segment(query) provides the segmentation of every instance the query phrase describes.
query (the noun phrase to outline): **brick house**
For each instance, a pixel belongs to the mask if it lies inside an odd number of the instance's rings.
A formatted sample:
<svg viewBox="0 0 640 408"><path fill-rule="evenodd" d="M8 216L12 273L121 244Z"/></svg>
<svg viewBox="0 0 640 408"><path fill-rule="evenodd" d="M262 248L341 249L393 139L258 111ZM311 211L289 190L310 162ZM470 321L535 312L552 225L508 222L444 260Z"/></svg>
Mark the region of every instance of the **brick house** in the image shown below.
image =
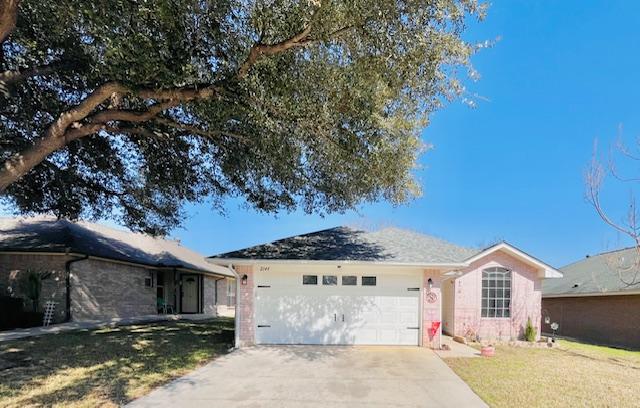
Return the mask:
<svg viewBox="0 0 640 408"><path fill-rule="evenodd" d="M522 337L526 323L529 317L540 334L541 295L542 279L562 277L561 272L505 242L483 249L465 248L434 237L396 228L388 228L377 231L362 231L343 226L311 233L287 238L270 243L212 256L208 261L218 265L231 265L238 277L238 294L236 316L236 341L237 345L266 344L355 344L416 345L438 347L442 333L464 336L472 334L481 338L509 340Z"/></svg>
<svg viewBox="0 0 640 408"><path fill-rule="evenodd" d="M628 248L590 256L562 268L563 278L544 282L543 288L542 307L544 332L551 333L550 323L558 323L559 327L557 334L599 344L630 348L640 348L640 284L632 284L640 279L640 266L637 248Z"/></svg>
<svg viewBox="0 0 640 408"><path fill-rule="evenodd" d="M0 294L23 298L20 282L28 271L48 272L50 276L42 281L41 305L48 300L56 301L55 322L135 317L160 313L232 315L235 301L235 281L233 273L227 268L206 262L203 256L182 246L176 241L110 228L99 224L61 220L49 217L28 218L0 218Z"/></svg>

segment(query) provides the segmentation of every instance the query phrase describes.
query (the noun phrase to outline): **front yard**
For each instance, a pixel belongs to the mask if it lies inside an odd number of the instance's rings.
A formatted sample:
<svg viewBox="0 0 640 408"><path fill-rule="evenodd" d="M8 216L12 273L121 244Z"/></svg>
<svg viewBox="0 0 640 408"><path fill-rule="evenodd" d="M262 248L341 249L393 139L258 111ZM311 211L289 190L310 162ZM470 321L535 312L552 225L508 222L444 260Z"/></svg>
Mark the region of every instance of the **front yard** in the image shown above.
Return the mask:
<svg viewBox="0 0 640 408"><path fill-rule="evenodd" d="M0 343L0 407L13 406L57 406L72 407L117 406L147 393L155 387L184 374L224 353L231 347L233 339L233 319L217 319L217 320L168 322L71 332Z"/></svg>
<svg viewBox="0 0 640 408"><path fill-rule="evenodd" d="M445 359L446 363L484 400L492 407L512 407L516 406L539 407L597 406L618 407L637 407L640 403L640 352L622 350L589 345L561 340L555 349L537 349L502 346L496 347L496 356L492 358Z"/></svg>

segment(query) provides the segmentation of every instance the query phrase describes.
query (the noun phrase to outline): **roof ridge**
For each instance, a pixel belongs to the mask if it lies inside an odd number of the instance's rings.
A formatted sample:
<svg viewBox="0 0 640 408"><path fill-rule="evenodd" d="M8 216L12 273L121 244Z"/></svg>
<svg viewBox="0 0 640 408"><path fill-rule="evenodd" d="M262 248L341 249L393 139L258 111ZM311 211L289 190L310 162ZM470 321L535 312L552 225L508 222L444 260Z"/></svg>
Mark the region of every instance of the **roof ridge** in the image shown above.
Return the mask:
<svg viewBox="0 0 640 408"><path fill-rule="evenodd" d="M474 250L476 251L480 248L470 246L462 245L453 242L448 239L442 237L434 234L428 233L423 232L415 229L395 226L388 226L375 231L373 232L382 231L388 229L393 229L418 235L428 238L434 239L450 245L465 249Z"/></svg>
<svg viewBox="0 0 640 408"><path fill-rule="evenodd" d="M606 251L594 254L587 254L585 257L565 265L559 269L563 269L582 262L587 261L585 260L596 258L604 255L611 254L616 252L620 252L628 250L633 249L636 247L634 246L628 246L630 247L626 247L608 251Z"/></svg>

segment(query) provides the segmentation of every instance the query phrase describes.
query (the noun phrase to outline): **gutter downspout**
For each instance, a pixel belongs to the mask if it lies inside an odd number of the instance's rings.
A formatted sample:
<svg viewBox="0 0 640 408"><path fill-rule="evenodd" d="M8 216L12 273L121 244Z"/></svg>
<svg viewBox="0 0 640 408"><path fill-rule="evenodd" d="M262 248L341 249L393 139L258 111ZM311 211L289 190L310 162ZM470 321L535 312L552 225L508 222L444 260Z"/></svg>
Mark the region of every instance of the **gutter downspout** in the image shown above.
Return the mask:
<svg viewBox="0 0 640 408"><path fill-rule="evenodd" d="M234 268L232 264L229 264L228 269L234 274L236 281L236 292L234 320L234 348L238 349L240 346L240 319L239 314L241 297L240 296L240 278L238 274Z"/></svg>
<svg viewBox="0 0 640 408"><path fill-rule="evenodd" d="M89 257L89 255L85 255L79 258L69 260L65 262L65 286L66 290L65 309L65 322L70 322L72 318L71 311L71 277L70 279L71 271L71 265L76 262L87 260ZM69 253L69 248L67 248L66 252Z"/></svg>

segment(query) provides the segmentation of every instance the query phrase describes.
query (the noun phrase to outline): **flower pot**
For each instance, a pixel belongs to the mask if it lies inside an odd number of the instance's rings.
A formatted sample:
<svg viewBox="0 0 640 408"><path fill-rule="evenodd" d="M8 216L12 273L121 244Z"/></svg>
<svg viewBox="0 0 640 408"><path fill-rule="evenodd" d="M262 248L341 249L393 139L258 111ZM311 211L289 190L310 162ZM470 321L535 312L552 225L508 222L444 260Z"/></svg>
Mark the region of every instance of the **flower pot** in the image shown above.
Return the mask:
<svg viewBox="0 0 640 408"><path fill-rule="evenodd" d="M495 348L492 346L483 346L481 349L481 355L487 357L491 357L495 355Z"/></svg>

